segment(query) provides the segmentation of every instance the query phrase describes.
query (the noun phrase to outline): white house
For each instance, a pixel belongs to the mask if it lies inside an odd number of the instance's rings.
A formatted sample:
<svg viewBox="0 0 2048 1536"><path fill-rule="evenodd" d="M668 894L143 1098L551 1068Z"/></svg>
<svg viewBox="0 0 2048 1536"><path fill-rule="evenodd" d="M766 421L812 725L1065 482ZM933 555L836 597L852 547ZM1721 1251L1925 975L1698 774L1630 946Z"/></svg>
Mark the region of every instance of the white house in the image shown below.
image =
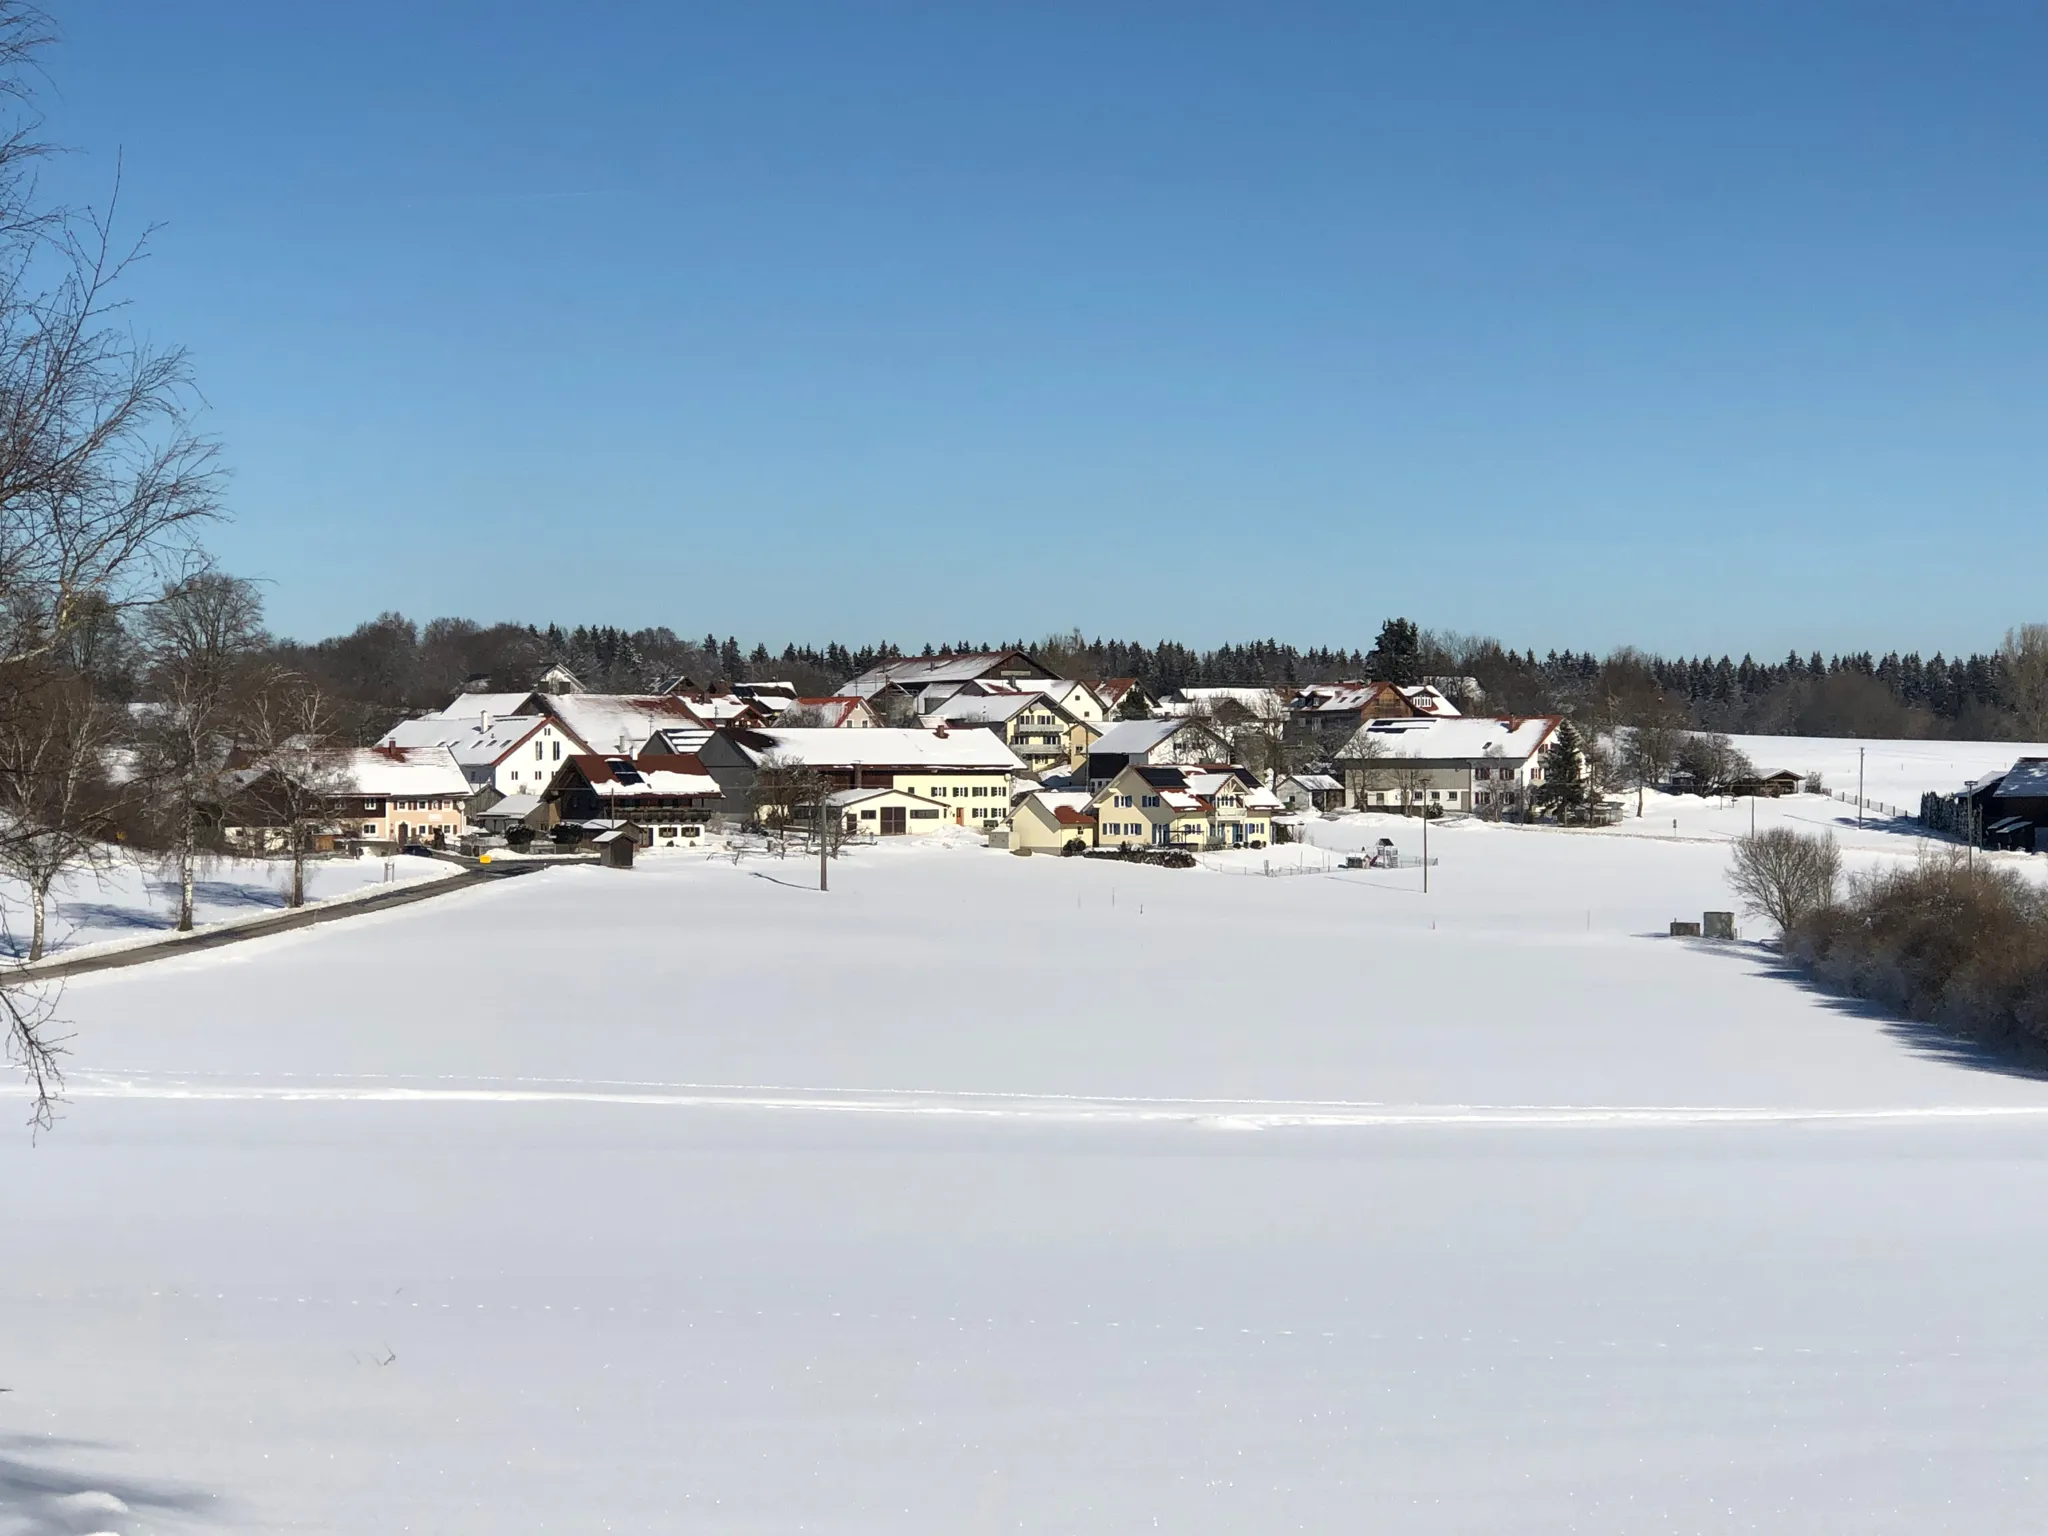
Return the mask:
<svg viewBox="0 0 2048 1536"><path fill-rule="evenodd" d="M1384 718L1368 722L1335 754L1351 804L1358 807L1407 813L1423 809L1497 817L1525 813L1531 790L1543 781L1541 755L1561 721L1557 716L1496 718L1475 716L1444 719Z"/></svg>
<svg viewBox="0 0 2048 1536"><path fill-rule="evenodd" d="M1127 766L1136 764L1153 765L1228 763L1234 754L1225 736L1203 721L1189 717L1119 721L1108 726L1088 749L1088 773L1091 786L1099 787Z"/></svg>
<svg viewBox="0 0 2048 1536"><path fill-rule="evenodd" d="M396 724L377 745L407 748L447 747L463 770L473 792L490 788L500 795L539 795L566 758L587 751L586 745L551 715L496 717L484 710L472 716L431 715Z"/></svg>

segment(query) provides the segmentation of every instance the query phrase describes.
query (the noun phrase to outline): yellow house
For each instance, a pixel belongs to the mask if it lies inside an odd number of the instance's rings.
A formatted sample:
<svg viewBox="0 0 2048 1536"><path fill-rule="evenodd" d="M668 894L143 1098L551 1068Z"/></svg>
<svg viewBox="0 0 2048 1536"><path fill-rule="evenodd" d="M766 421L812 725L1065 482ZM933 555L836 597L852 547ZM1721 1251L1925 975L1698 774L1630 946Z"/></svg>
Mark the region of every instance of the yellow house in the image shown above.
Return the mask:
<svg viewBox="0 0 2048 1536"><path fill-rule="evenodd" d="M1090 805L1094 797L1084 791L1040 791L1028 794L1013 808L1009 845L1012 850L1060 852L1076 840L1086 847L1096 846L1098 817Z"/></svg>
<svg viewBox="0 0 2048 1536"><path fill-rule="evenodd" d="M1103 847L1175 847L1201 849L1231 846L1264 847L1272 840L1272 816L1284 807L1248 770L1233 767L1195 768L1133 764L1125 767L1090 799L1097 819L1097 843Z"/></svg>

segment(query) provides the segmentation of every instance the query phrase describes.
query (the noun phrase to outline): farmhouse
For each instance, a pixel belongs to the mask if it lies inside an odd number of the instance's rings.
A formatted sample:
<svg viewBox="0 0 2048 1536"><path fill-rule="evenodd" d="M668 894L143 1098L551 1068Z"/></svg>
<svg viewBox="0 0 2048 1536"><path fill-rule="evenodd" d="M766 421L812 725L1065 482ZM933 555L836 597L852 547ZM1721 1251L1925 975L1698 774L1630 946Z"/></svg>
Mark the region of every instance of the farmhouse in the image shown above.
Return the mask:
<svg viewBox="0 0 2048 1536"><path fill-rule="evenodd" d="M397 748L446 747L462 768L473 792L489 790L498 795L540 794L555 775L565 756L587 750L584 744L553 718L544 714L498 717L482 711L470 717L436 714L398 723L377 745Z"/></svg>
<svg viewBox="0 0 2048 1536"><path fill-rule="evenodd" d="M1335 755L1351 805L1407 813L1419 811L1469 812L1490 817L1525 813L1531 788L1542 782L1541 754L1561 720L1557 716L1492 718L1475 716L1447 718L1380 718L1359 729Z"/></svg>
<svg viewBox="0 0 2048 1536"><path fill-rule="evenodd" d="M337 755L337 764L349 789L335 798L334 813L340 835L375 846L398 848L420 842L440 848L458 842L467 826L465 808L472 786L451 751L445 747L379 747L345 750Z"/></svg>
<svg viewBox="0 0 2048 1536"><path fill-rule="evenodd" d="M721 786L720 810L730 815L752 816L772 799L809 799L801 781L813 778L831 789L898 788L945 804L955 825L1000 826L1008 822L1012 778L1024 770L1023 760L989 730L940 727L930 730L885 727L865 730L814 728L725 729L713 733L697 751L704 768Z"/></svg>
<svg viewBox="0 0 2048 1536"><path fill-rule="evenodd" d="M646 754L635 758L576 755L565 761L546 794L556 823L630 820L643 831L645 843L674 846L697 835L682 829L699 827L716 809L721 789L694 756Z"/></svg>
<svg viewBox="0 0 2048 1536"><path fill-rule="evenodd" d="M1368 721L1381 718L1451 718L1460 713L1437 688L1425 685L1401 686L1383 682L1346 682L1308 685L1297 692L1287 705L1290 723L1302 734L1316 738L1349 737Z"/></svg>
<svg viewBox="0 0 2048 1536"><path fill-rule="evenodd" d="M956 824L951 805L932 798L892 788L839 789L828 796L828 803L839 817L845 833L884 836L929 835ZM802 820L800 807L797 819Z"/></svg>

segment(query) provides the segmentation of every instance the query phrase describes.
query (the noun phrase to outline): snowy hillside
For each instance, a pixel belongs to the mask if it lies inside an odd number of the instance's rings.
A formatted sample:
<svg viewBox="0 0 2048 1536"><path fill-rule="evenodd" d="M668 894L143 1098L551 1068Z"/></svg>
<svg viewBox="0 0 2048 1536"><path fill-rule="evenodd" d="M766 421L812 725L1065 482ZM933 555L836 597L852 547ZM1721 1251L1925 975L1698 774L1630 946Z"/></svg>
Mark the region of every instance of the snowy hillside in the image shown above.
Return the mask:
<svg viewBox="0 0 2048 1536"><path fill-rule="evenodd" d="M1669 920L1730 904L1720 875L1750 807L1652 798L1643 818L1597 833L1445 824L1423 895L1416 824L1362 816L1309 824L1318 844L1177 872L903 841L842 859L824 896L805 862L652 857L630 872L564 868L347 923L72 983L72 1106L54 1136L0 1142L17 1244L0 1286L15 1327L0 1345L0 1478L27 1530L1331 1531L2020 1530L2048 1520L2037 1460L2048 1344L2034 1278L2048 1251L2048 1088L1779 976L1765 953L1660 938ZM1913 856L1919 840L1805 796L1758 815L1838 828L1853 866ZM1265 876L1375 843L1392 836L1410 868Z"/></svg>

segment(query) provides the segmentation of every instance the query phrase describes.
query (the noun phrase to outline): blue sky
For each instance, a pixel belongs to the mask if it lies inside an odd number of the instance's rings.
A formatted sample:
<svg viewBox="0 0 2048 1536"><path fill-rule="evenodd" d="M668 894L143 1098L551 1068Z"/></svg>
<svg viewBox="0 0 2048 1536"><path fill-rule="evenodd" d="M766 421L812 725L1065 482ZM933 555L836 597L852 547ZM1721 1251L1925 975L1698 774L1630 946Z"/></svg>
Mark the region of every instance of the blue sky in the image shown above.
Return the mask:
<svg viewBox="0 0 2048 1536"><path fill-rule="evenodd" d="M106 3L61 5L48 115L65 191L100 196L122 152L129 226L163 225L132 293L137 324L190 348L234 477L222 562L267 581L276 625L306 637L380 611L650 624L764 640L992 638L1065 629L1206 643L1258 635L1364 647L1386 614L1539 647L1968 649L2048 610L2048 10L2028 5L867 5Z"/></svg>

